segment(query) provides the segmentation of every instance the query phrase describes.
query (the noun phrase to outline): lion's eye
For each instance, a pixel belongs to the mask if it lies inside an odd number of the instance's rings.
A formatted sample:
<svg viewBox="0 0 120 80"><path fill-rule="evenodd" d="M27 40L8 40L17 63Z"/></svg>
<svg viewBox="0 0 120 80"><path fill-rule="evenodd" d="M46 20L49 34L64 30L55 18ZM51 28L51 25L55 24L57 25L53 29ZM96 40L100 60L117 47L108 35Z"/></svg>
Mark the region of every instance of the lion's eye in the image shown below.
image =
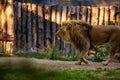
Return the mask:
<svg viewBox="0 0 120 80"><path fill-rule="evenodd" d="M60 31L63 31L61 28Z"/></svg>

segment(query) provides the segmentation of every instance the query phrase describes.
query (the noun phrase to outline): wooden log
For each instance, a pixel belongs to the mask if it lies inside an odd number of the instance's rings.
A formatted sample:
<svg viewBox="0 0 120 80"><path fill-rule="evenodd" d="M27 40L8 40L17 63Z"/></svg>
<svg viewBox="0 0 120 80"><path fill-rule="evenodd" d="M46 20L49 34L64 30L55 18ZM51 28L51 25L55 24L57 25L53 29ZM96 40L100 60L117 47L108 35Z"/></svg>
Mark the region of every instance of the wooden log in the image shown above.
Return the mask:
<svg viewBox="0 0 120 80"><path fill-rule="evenodd" d="M7 15L5 11L6 11L5 5L6 6L9 4L6 4L6 1L2 1L2 3L0 3L0 31L1 33L6 32L6 29L5 29L7 25L6 22L7 18L6 14Z"/></svg>
<svg viewBox="0 0 120 80"><path fill-rule="evenodd" d="M100 12L99 21L99 25L103 25L104 23L103 24L104 20L104 7L100 7Z"/></svg>
<svg viewBox="0 0 120 80"><path fill-rule="evenodd" d="M92 12L92 7L87 7L87 23L91 24L91 20Z"/></svg>
<svg viewBox="0 0 120 80"><path fill-rule="evenodd" d="M21 48L22 47L21 42L21 35L22 37L21 26L22 26L21 23L21 15L22 17L21 12L21 3L18 3L18 47Z"/></svg>
<svg viewBox="0 0 120 80"><path fill-rule="evenodd" d="M14 9L13 7L14 11L14 48L18 48L18 15L17 17L18 11L18 3L16 1L14 4Z"/></svg>
<svg viewBox="0 0 120 80"><path fill-rule="evenodd" d="M28 51L28 15L29 11L28 10L28 6L26 2L26 9L25 10L26 14L25 17L26 15L25 26L25 34L24 32L25 36L24 35L25 38L25 44L26 42L25 47Z"/></svg>
<svg viewBox="0 0 120 80"><path fill-rule="evenodd" d="M91 24L94 25L98 25L99 20L98 15L98 7L92 7L92 17Z"/></svg>
<svg viewBox="0 0 120 80"><path fill-rule="evenodd" d="M28 49L30 49L32 46L32 22L31 18L32 20L31 16L32 12L31 13L32 9L32 5L29 3L27 3L28 7L28 17L27 26L28 34L27 32L28 36L27 34L28 39L27 42Z"/></svg>
<svg viewBox="0 0 120 80"><path fill-rule="evenodd" d="M116 11L115 12L115 7L114 6L110 6L110 24L115 24L115 22L114 15Z"/></svg>
<svg viewBox="0 0 120 80"><path fill-rule="evenodd" d="M62 6L62 14L61 18L62 16L61 21L61 25L62 23L62 22L66 20L67 8L66 6Z"/></svg>
<svg viewBox="0 0 120 80"><path fill-rule="evenodd" d="M56 15L56 11L57 7L56 9L57 6L56 5L51 7L52 11L51 16L52 30L52 34L51 32L52 36L51 34L52 38L52 42L53 44L55 32L57 31L56 18L57 18Z"/></svg>
<svg viewBox="0 0 120 80"><path fill-rule="evenodd" d="M46 33L45 37L46 35L46 38L51 38L50 33L50 13L51 7L47 5L45 5L44 8L44 13L45 23Z"/></svg>
<svg viewBox="0 0 120 80"><path fill-rule="evenodd" d="M66 19L67 20L71 20L71 6L68 6L67 10Z"/></svg>
<svg viewBox="0 0 120 80"><path fill-rule="evenodd" d="M9 37L10 39L12 36L12 39L14 35L13 32L13 7L12 0L6 1L3 0L1 4L0 2L0 44L1 46L0 47L1 51L0 52L5 53L9 52L8 53L10 52L9 47L10 46L6 44L8 43L13 43L13 40L9 42L7 41ZM6 37L6 33L8 38L7 39L3 37Z"/></svg>
<svg viewBox="0 0 120 80"><path fill-rule="evenodd" d="M77 6L77 20L80 20L82 15L80 10L80 6Z"/></svg>
<svg viewBox="0 0 120 80"><path fill-rule="evenodd" d="M23 46L24 44L23 49L27 49L27 45L25 44L27 44L26 40L27 36L26 38L27 34L26 36L27 28L27 5L28 4L24 3L22 5L22 44Z"/></svg>
<svg viewBox="0 0 120 80"><path fill-rule="evenodd" d="M62 14L61 6L57 6L57 18L56 22L58 25L57 24L57 29L60 27L61 23L61 14L62 16L61 12Z"/></svg>
<svg viewBox="0 0 120 80"><path fill-rule="evenodd" d="M110 12L109 7L105 7L105 25L109 25L109 20L110 14L109 10Z"/></svg>
<svg viewBox="0 0 120 80"><path fill-rule="evenodd" d="M45 39L46 43L46 45L45 43L46 47L47 51L50 51L51 47L51 41L50 43L51 39L51 35L50 32L51 34L50 25L50 16L51 12L50 14L51 8L51 6L45 5L44 8L44 13L45 23L44 27L46 27L43 29L47 30L45 32L46 35L45 36L46 41Z"/></svg>
<svg viewBox="0 0 120 80"><path fill-rule="evenodd" d="M36 22L37 18L37 12L36 14L37 9L36 4L33 5L32 3L32 38L33 44L32 42L33 46L37 46L37 28L36 30L37 26Z"/></svg>
<svg viewBox="0 0 120 80"><path fill-rule="evenodd" d="M12 37L14 37L13 29L13 25L14 21L13 22L14 18L13 15L14 17L13 10L13 4L12 0L9 0L7 4L5 5L7 5L5 11L6 16L6 20L7 24L6 23L7 27L7 34L8 34Z"/></svg>
<svg viewBox="0 0 120 80"><path fill-rule="evenodd" d="M70 15L71 13L71 18L72 20L76 20L77 18L77 10L76 12L77 8L74 6L71 7L71 11Z"/></svg>
<svg viewBox="0 0 120 80"><path fill-rule="evenodd" d="M86 17L87 7L86 6L82 6L81 9L82 17L82 21L86 21Z"/></svg>
<svg viewBox="0 0 120 80"><path fill-rule="evenodd" d="M44 43L45 39L44 38L45 35L44 32L45 34L44 29L44 20L43 16L44 18L43 11L43 6L39 4L38 7L38 34L37 32L38 36L38 47L41 49L45 48L44 47Z"/></svg>
<svg viewBox="0 0 120 80"><path fill-rule="evenodd" d="M68 6L67 15L66 16L66 20L76 20L77 18L77 8L74 6Z"/></svg>

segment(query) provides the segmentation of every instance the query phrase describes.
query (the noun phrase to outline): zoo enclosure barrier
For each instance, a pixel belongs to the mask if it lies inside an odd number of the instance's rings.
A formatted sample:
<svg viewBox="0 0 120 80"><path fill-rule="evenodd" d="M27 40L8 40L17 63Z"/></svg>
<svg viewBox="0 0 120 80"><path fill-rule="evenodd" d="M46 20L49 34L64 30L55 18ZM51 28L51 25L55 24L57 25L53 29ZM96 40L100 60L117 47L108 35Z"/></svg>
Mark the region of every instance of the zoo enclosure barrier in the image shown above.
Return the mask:
<svg viewBox="0 0 120 80"><path fill-rule="evenodd" d="M56 43L57 47L61 52L62 53L69 53L73 50L71 45L69 44L64 43L62 40L58 40L54 41L54 35L61 25L62 21L69 20L73 20L73 19L77 20L81 20L85 21L90 24L95 25L109 25L113 24L114 25L115 23L115 17L114 16L116 12L120 11L120 7L118 6L103 6L99 7L83 6L68 6L50 5L46 5L31 3L26 3L14 2L12 6L13 6L14 21L14 25L13 29L14 33L14 48L24 49L28 50L32 47L35 46L37 47L37 51L50 51L52 45ZM7 46L2 46L2 49L7 48ZM116 18L116 19L120 19L118 18Z"/></svg>

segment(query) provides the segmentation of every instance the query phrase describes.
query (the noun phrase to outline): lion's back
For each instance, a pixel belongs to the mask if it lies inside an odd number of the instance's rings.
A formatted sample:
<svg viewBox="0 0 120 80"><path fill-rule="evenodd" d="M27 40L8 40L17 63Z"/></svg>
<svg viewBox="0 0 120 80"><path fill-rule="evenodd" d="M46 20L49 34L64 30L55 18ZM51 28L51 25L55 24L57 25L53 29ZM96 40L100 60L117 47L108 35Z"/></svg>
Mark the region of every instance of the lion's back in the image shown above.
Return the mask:
<svg viewBox="0 0 120 80"><path fill-rule="evenodd" d="M97 26L93 26L93 29L91 31L91 36L94 43L95 44L97 45L102 44L106 42L111 41L113 38L114 40L115 41L119 43L118 41L120 41L120 36L119 38L120 31L120 27L112 25L108 26L103 25L99 25Z"/></svg>

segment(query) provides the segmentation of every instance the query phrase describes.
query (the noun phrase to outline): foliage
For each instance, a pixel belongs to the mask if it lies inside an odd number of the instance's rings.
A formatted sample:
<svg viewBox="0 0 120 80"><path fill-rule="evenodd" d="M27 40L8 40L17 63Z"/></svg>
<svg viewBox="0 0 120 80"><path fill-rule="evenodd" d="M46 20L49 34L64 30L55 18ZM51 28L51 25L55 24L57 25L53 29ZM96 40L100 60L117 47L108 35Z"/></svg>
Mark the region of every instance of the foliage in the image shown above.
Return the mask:
<svg viewBox="0 0 120 80"><path fill-rule="evenodd" d="M40 59L46 59L44 58L55 60L71 61L75 61L78 60L79 56L79 53L74 50L74 48L71 48L71 53L65 55L61 55L61 53L57 48L55 45L53 45L50 52L49 53L47 52L35 52L37 53L34 52L20 51L16 53L15 54L14 52L15 56L26 57L30 57L31 58L32 57ZM104 61L105 57L107 56L109 52L109 48L108 44L103 44L105 45L97 46L95 48L95 53L93 57L92 56L92 61L99 62Z"/></svg>
<svg viewBox="0 0 120 80"><path fill-rule="evenodd" d="M72 69L73 70L69 69L53 69L55 68L50 69L46 67L43 68L41 67L36 68L36 67L32 65L27 62L28 63L24 62L21 62L21 66L20 64L19 67L16 65L10 64L12 63L0 64L0 80L120 80L120 69L101 69L101 68L94 70L82 70L78 69L80 70ZM13 67L14 65L14 69Z"/></svg>
<svg viewBox="0 0 120 80"><path fill-rule="evenodd" d="M53 59L57 59L58 55L59 57L60 52L58 51L56 46L54 45L53 45L49 54L50 54L50 57L48 58Z"/></svg>
<svg viewBox="0 0 120 80"><path fill-rule="evenodd" d="M104 61L104 59L109 53L109 48L108 44L103 44L105 45L96 46L95 49L95 54L92 60L92 61L99 62Z"/></svg>
<svg viewBox="0 0 120 80"><path fill-rule="evenodd" d="M71 55L60 55L60 51L58 51L57 47L54 45L53 45L49 54L50 54L49 59L57 60L70 61L72 60L73 61L77 60L79 56L78 57L78 53L76 53L76 52L72 50L71 54L70 52Z"/></svg>
<svg viewBox="0 0 120 80"><path fill-rule="evenodd" d="M74 48L73 47L71 53L72 61L74 61L78 60L79 56L79 52L76 52Z"/></svg>

